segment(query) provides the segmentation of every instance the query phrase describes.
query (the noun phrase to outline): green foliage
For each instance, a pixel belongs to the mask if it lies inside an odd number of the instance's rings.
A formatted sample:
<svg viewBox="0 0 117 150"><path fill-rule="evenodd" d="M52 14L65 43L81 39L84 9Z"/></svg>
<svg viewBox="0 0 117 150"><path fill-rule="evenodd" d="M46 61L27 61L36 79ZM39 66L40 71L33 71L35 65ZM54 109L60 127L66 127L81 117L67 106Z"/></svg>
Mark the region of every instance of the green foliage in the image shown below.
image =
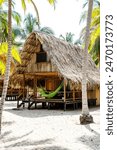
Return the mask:
<svg viewBox="0 0 117 150"><path fill-rule="evenodd" d="M55 9L56 4L56 0L48 0L49 3L54 6Z"/></svg>
<svg viewBox="0 0 117 150"><path fill-rule="evenodd" d="M92 18L90 30L90 39L89 48L89 52L91 55L96 65L99 65L100 59L100 2L99 0L95 0L94 3L94 5L92 13ZM84 11L81 16L80 23L85 20L86 20L87 16L87 12L85 11ZM80 38L82 42L83 40L84 42L85 30L86 28L84 27L81 32ZM86 6L88 1L87 0L83 7Z"/></svg>
<svg viewBox="0 0 117 150"><path fill-rule="evenodd" d="M2 5L3 4L5 0L0 0L0 5Z"/></svg>
<svg viewBox="0 0 117 150"><path fill-rule="evenodd" d="M20 25L21 21L21 17L19 13L15 11L12 11L12 16L14 20L17 24L18 25Z"/></svg>
<svg viewBox="0 0 117 150"><path fill-rule="evenodd" d="M3 75L5 70L6 64L6 62L8 50L8 43L6 42L4 42L0 44L0 71ZM19 63L21 63L21 61L20 57L19 52L15 46L12 46L12 48L11 52L13 60L12 58L12 64L16 63L14 62L17 61Z"/></svg>
<svg viewBox="0 0 117 150"><path fill-rule="evenodd" d="M5 7L0 6L0 31L1 35L0 36L0 41L5 42L7 42L8 38L8 20L7 17L8 19L8 14L7 10L2 9ZM17 12L13 10L12 13L12 17L15 22L17 25L18 27L20 24L21 20L21 16L20 16L18 12L17 14Z"/></svg>
<svg viewBox="0 0 117 150"><path fill-rule="evenodd" d="M25 11L26 9L26 5L25 0L21 0L22 7Z"/></svg>
<svg viewBox="0 0 117 150"><path fill-rule="evenodd" d="M19 53L19 52L15 46L12 46L12 51L11 52L12 56L14 59L15 60L19 63L21 64L21 59Z"/></svg>
<svg viewBox="0 0 117 150"><path fill-rule="evenodd" d="M54 35L54 31L49 27L43 27L41 28L40 26L39 31L47 34L49 34Z"/></svg>
<svg viewBox="0 0 117 150"><path fill-rule="evenodd" d="M28 34L36 30L37 31L43 32L47 34L54 34L54 31L49 27L42 27L39 25L38 27L37 19L30 14L29 14L25 17L24 22L24 30L22 32L22 36L24 39L27 35Z"/></svg>
<svg viewBox="0 0 117 150"><path fill-rule="evenodd" d="M5 63L4 65L3 61L0 60L0 74L3 75L5 71Z"/></svg>
<svg viewBox="0 0 117 150"><path fill-rule="evenodd" d="M20 63L21 63L21 61L18 49L14 46L12 46L12 51L11 49L12 56L14 59L15 60ZM0 55L6 55L7 57L8 49L8 43L6 42L4 42L0 44Z"/></svg>
<svg viewBox="0 0 117 150"><path fill-rule="evenodd" d="M79 45L79 47L82 43L81 39L76 39L78 40L74 41L74 34L70 32L67 32L64 37L62 34L58 37L61 39L70 43L74 44L75 45Z"/></svg>
<svg viewBox="0 0 117 150"><path fill-rule="evenodd" d="M73 43L73 40L74 34L70 33L72 32L67 32L65 36L61 35L60 34L59 38L70 43Z"/></svg>
<svg viewBox="0 0 117 150"><path fill-rule="evenodd" d="M50 4L54 4L55 0L48 0Z"/></svg>
<svg viewBox="0 0 117 150"><path fill-rule="evenodd" d="M28 14L25 18L24 21L24 25L26 33L27 34L31 33L36 27L38 27L37 23L37 19L35 17L34 18L32 14Z"/></svg>

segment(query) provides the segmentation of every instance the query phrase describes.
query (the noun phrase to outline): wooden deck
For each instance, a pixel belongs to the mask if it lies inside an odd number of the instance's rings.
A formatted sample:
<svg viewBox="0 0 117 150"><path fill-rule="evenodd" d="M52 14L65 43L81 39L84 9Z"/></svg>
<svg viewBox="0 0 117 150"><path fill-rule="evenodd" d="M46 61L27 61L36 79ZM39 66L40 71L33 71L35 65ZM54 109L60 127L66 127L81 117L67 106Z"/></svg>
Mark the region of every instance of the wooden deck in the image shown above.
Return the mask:
<svg viewBox="0 0 117 150"><path fill-rule="evenodd" d="M42 104L42 108L46 107L45 106L49 109L51 108L51 105L56 104L60 104L60 103L64 105L64 112L66 109L68 104L69 105L73 105L73 108L74 110L78 108L78 104L81 103L82 103L82 99L80 98L76 98L74 101L72 98L66 99L66 101L63 100L65 99L50 99L36 98L28 98L30 99L25 99L19 100L21 99L17 100L17 108L20 108L22 105L24 109L26 102L28 105L28 109L31 109L32 106L35 106L35 110L37 108L37 104L41 103ZM90 105L94 105L95 107L96 103L96 99L88 99L89 106Z"/></svg>
<svg viewBox="0 0 117 150"><path fill-rule="evenodd" d="M42 108L46 108L45 107L49 109L51 109L52 104L54 106L56 104L63 104L64 108L64 112L66 110L68 105L72 105L73 106L73 110L77 109L79 104L80 106L82 102L82 99L80 98L68 98L64 99L60 98L48 99L41 98L37 98L30 96L27 98L23 98L23 94L21 92L21 95L15 94L7 94L6 101L17 101L17 108L23 107L24 108L26 107L26 103L29 110L30 109L34 106L36 110L39 103L42 105ZM96 98L94 99L88 99L88 102L89 106L96 106Z"/></svg>

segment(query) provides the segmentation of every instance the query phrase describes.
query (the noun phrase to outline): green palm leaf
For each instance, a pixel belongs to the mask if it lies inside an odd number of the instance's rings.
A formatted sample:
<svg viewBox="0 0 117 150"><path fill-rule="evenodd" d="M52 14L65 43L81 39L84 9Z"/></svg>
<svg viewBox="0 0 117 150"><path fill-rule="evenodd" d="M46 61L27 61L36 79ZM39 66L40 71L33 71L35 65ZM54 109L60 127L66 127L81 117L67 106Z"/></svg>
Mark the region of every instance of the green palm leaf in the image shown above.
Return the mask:
<svg viewBox="0 0 117 150"><path fill-rule="evenodd" d="M25 0L21 0L22 7L24 10L25 12L26 8L26 5Z"/></svg>
<svg viewBox="0 0 117 150"><path fill-rule="evenodd" d="M6 0L0 0L0 5L2 5L2 3Z"/></svg>
<svg viewBox="0 0 117 150"><path fill-rule="evenodd" d="M21 61L19 53L16 47L14 46L12 46L12 52L11 50L12 56L14 59L15 60L20 63L21 63ZM0 55L5 55L3 56L7 57L8 47L8 43L5 42L1 44L0 47Z"/></svg>

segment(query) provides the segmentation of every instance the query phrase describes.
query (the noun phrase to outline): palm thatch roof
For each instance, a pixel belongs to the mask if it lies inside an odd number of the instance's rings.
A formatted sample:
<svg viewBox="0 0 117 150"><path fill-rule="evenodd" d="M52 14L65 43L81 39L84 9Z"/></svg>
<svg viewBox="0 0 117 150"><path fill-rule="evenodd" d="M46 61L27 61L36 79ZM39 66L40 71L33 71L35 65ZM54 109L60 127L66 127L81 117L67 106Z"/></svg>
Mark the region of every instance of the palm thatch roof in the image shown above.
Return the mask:
<svg viewBox="0 0 117 150"><path fill-rule="evenodd" d="M75 82L81 82L82 80L82 61L83 49L76 45L74 45L59 39L53 36L38 32L34 32L29 35L24 44L23 51L22 49L21 55L22 63L21 65L17 65L17 72L15 73L21 73L26 72L26 68L34 53L39 51L39 45L42 44L43 50L47 52L48 57L50 58L51 62L57 69L60 75L67 79L69 79ZM99 83L99 70L96 66L92 60L90 55L88 55L88 62L87 75L87 79L89 83Z"/></svg>

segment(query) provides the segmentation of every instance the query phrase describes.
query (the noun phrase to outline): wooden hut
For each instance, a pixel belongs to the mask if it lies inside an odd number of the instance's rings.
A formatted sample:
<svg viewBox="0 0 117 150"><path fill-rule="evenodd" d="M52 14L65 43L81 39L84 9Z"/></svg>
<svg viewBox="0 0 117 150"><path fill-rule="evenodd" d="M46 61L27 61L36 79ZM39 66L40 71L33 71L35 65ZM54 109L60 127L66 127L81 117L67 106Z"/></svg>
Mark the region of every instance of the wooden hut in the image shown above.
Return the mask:
<svg viewBox="0 0 117 150"><path fill-rule="evenodd" d="M82 70L82 57L83 51L80 47L61 40L53 36L38 32L34 32L29 35L24 44L23 49L21 52L21 57L22 63L17 65L16 67L16 71L14 73L11 77L11 87L13 84L13 87L20 89L19 94L22 90L24 98L26 95L26 93L30 94L32 89L34 97L38 97L38 89L39 85L43 86L47 91L53 91L58 87L60 83L64 80L63 94L61 98L65 102L69 94L75 101L76 97L80 99L81 99L81 92ZM96 88L99 89L99 71L92 60L90 55L88 55L88 70L87 74L88 88L88 97L91 99L97 98L98 99L97 103L99 104L99 96L96 97L97 93L96 92ZM70 90L68 87L68 82L70 86Z"/></svg>

